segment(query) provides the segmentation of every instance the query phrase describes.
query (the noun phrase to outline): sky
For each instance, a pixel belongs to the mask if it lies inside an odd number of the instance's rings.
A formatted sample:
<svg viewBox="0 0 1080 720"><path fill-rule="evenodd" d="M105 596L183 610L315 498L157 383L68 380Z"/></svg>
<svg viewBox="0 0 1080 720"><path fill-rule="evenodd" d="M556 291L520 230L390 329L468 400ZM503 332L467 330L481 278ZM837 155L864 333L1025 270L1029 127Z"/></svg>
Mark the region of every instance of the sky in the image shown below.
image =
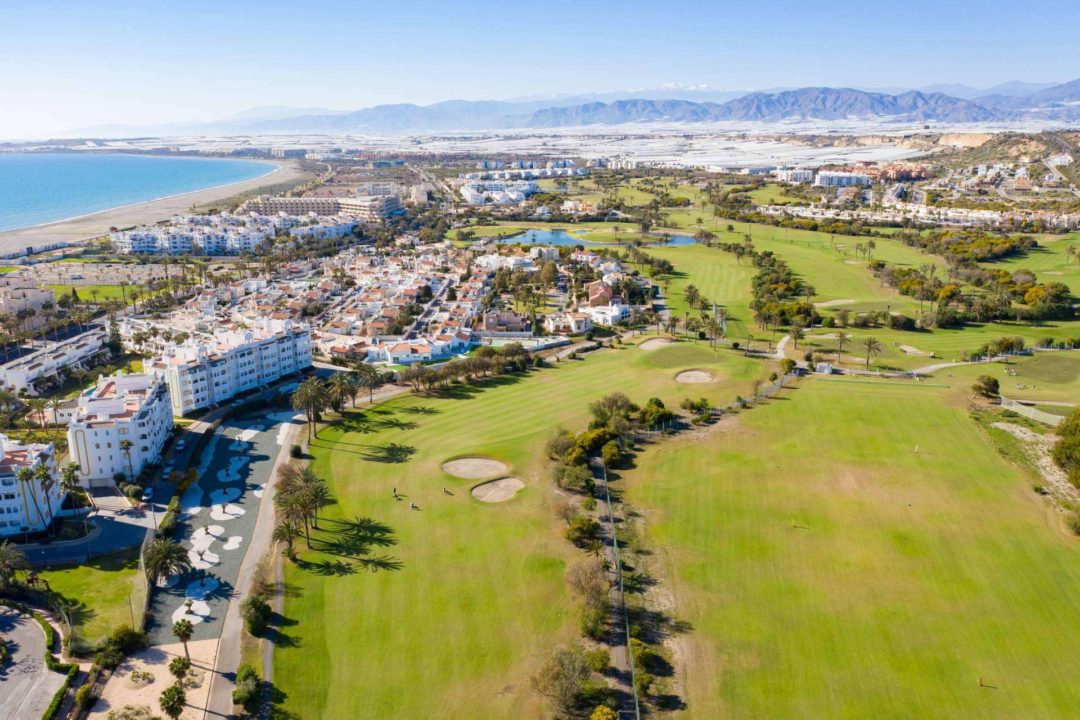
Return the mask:
<svg viewBox="0 0 1080 720"><path fill-rule="evenodd" d="M913 87L946 82L985 87L1006 81L1063 82L1080 77L1080 52L1065 29L1080 26L1080 1L951 0L925 1L711 0L544 0L540 2L391 0L262 0L104 1L0 0L0 138L40 138L98 124L146 124L217 119L254 107L280 105L351 110L383 103L409 102L424 104L450 99L500 99L660 87L671 83L732 90L806 86Z"/></svg>

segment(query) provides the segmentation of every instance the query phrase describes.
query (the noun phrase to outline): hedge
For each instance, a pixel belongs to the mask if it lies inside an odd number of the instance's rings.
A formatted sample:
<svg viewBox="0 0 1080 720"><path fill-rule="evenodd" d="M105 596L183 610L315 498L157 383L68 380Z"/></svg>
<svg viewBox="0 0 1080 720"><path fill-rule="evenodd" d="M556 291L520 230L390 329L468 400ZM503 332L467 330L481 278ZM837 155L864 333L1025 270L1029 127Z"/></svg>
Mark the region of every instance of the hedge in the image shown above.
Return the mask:
<svg viewBox="0 0 1080 720"><path fill-rule="evenodd" d="M56 643L56 630L37 611L21 603L8 600L0 600L0 605L5 605L25 614L32 616L42 628L46 637L46 648L44 656L46 667L52 671L61 672L66 674L65 682L58 688L45 712L42 716L42 720L53 720L59 710L67 691L79 669L77 663L62 663L53 654L51 649Z"/></svg>

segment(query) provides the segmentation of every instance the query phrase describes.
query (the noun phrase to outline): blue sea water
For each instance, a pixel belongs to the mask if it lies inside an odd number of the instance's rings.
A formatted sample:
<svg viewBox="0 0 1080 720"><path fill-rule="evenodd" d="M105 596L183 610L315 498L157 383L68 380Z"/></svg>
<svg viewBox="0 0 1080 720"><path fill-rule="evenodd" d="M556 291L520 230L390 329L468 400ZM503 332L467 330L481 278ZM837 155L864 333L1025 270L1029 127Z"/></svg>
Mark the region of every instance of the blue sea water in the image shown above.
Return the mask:
<svg viewBox="0 0 1080 720"><path fill-rule="evenodd" d="M114 154L63 153L36 154L0 154L0 231L29 227L159 198L252 179L273 171L273 164L250 161Z"/></svg>

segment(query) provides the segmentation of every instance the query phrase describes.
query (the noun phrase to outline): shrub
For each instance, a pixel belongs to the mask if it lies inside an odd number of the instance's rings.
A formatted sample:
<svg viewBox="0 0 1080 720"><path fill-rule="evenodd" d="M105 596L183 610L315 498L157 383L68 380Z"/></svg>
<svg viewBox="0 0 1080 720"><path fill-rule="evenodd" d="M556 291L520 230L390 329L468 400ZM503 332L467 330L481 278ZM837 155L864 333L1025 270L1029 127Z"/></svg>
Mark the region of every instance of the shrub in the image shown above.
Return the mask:
<svg viewBox="0 0 1080 720"><path fill-rule="evenodd" d="M295 459L303 458L303 454L301 446L297 444L293 444L290 449L290 456Z"/></svg>
<svg viewBox="0 0 1080 720"><path fill-rule="evenodd" d="M563 429L559 429L549 440L546 447L546 451L550 459L564 459L567 453L574 445L574 438L569 432Z"/></svg>
<svg viewBox="0 0 1080 720"><path fill-rule="evenodd" d="M602 639L606 631L606 627L605 623L609 610L607 606L591 605L587 604L583 606L580 622L580 630L583 635L594 640L598 640Z"/></svg>
<svg viewBox="0 0 1080 720"><path fill-rule="evenodd" d="M601 647L586 651L584 654L586 662L594 672L602 673L610 667L610 653L608 649Z"/></svg>
<svg viewBox="0 0 1080 720"><path fill-rule="evenodd" d="M260 682L260 678L255 668L248 664L242 664L237 668L235 686L232 697L234 704L245 707L249 711L253 711L258 702Z"/></svg>
<svg viewBox="0 0 1080 720"><path fill-rule="evenodd" d="M140 499L144 489L140 486L135 484L129 484L124 489L124 493L129 499L136 500Z"/></svg>
<svg viewBox="0 0 1080 720"><path fill-rule="evenodd" d="M601 450L601 454L604 464L608 467L618 467L621 463L623 454L621 449L616 441L612 440L604 444Z"/></svg>
<svg viewBox="0 0 1080 720"><path fill-rule="evenodd" d="M1066 521L1069 528L1074 534L1080 536L1080 512L1073 512L1068 516Z"/></svg>
<svg viewBox="0 0 1080 720"><path fill-rule="evenodd" d="M586 450L579 446L575 445L566 452L565 457L566 463L571 466L582 466L588 463L588 454Z"/></svg>
<svg viewBox="0 0 1080 720"><path fill-rule="evenodd" d="M248 596L242 603L240 611L245 627L249 633L255 636L261 636L267 629L273 611L263 596L256 594Z"/></svg>
<svg viewBox="0 0 1080 720"><path fill-rule="evenodd" d="M124 654L129 654L146 648L149 644L146 634L135 630L131 626L126 624L122 624L113 630L108 639L108 643L114 646Z"/></svg>
<svg viewBox="0 0 1080 720"><path fill-rule="evenodd" d="M650 694L651 689L654 679L651 674L644 672L636 672L634 679L634 686L639 696L646 697Z"/></svg>
<svg viewBox="0 0 1080 720"><path fill-rule="evenodd" d="M595 510L597 505L596 499L592 497L586 497L582 503L582 508L585 510L590 512Z"/></svg>
<svg viewBox="0 0 1080 720"><path fill-rule="evenodd" d="M583 546L589 542L599 538L601 528L599 522L594 519L584 516L578 516L572 520L566 531L566 536L567 540L576 545Z"/></svg>
<svg viewBox="0 0 1080 720"><path fill-rule="evenodd" d="M998 379L994 377L986 375L980 375L972 387L973 391L985 398L993 398L999 396L1000 386Z"/></svg>
<svg viewBox="0 0 1080 720"><path fill-rule="evenodd" d="M74 703L76 707L81 709L89 707L94 702L95 698L93 691L93 686L90 684L85 684L76 691L74 698Z"/></svg>
<svg viewBox="0 0 1080 720"><path fill-rule="evenodd" d="M736 341L732 343L732 348L735 350L739 350L741 346L740 342Z"/></svg>

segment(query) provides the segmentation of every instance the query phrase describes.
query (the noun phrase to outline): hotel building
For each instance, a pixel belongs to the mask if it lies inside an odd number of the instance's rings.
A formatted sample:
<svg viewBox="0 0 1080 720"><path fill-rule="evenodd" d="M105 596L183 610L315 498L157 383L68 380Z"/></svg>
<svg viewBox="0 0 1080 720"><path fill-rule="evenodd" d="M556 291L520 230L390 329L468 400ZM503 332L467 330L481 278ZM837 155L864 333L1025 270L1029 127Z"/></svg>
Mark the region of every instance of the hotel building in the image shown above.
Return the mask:
<svg viewBox="0 0 1080 720"><path fill-rule="evenodd" d="M147 463L158 460L173 426L173 418L168 389L163 377L150 374L118 375L107 378L101 377L93 389L79 398L76 410L69 424L67 434L71 460L78 464L81 477L87 485L107 484L117 473L137 476ZM126 453L122 446L123 440L130 440L132 444Z"/></svg>
<svg viewBox="0 0 1080 720"><path fill-rule="evenodd" d="M208 338L191 339L182 345L171 345L146 366L164 375L168 385L172 410L175 415L181 415L226 401L240 393L262 387L282 377L309 368L312 363L311 335L308 329L288 322L267 320L258 330L221 331Z"/></svg>

